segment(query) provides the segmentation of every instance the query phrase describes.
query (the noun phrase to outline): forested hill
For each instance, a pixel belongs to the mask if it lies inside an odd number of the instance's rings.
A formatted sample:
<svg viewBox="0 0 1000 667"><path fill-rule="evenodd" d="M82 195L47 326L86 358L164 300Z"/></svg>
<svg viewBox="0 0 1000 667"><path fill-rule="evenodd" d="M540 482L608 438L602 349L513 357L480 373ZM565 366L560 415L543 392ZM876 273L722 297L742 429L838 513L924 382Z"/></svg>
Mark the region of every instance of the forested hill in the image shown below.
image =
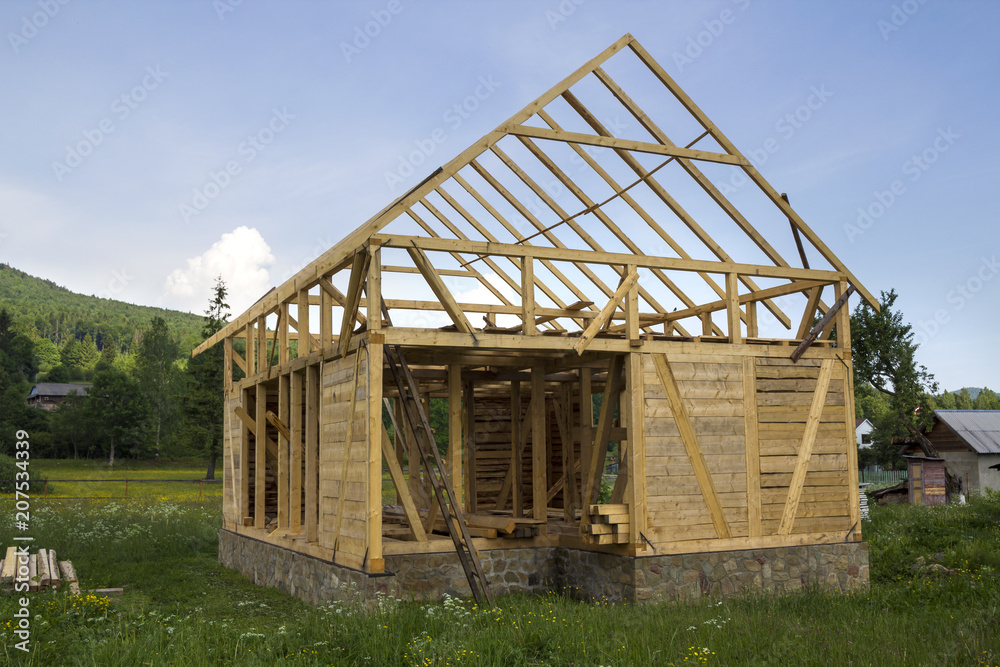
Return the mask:
<svg viewBox="0 0 1000 667"><path fill-rule="evenodd" d="M180 342L182 352L188 352L202 339L200 334L204 319L199 315L155 307L136 305L100 297L77 294L48 280L32 276L5 264L0 264L0 309L7 309L16 323L22 327L33 327L37 337L50 339L57 347L61 347L71 336L81 342L88 334L99 350L114 341L120 353L131 348L138 332L148 328L152 319L157 316L164 319L173 338Z"/></svg>

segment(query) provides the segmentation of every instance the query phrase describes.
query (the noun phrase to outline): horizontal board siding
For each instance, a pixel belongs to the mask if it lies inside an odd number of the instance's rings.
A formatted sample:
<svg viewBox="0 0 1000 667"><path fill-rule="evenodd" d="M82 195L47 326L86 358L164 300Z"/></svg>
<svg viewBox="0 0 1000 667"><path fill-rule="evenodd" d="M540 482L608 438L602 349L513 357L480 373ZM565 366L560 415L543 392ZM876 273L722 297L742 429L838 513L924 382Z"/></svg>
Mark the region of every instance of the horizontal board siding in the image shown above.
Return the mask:
<svg viewBox="0 0 1000 667"><path fill-rule="evenodd" d="M368 415L366 354L359 350L361 356L356 385L354 375L355 355L324 363L323 368L320 418L319 487L320 516L319 542L323 547L333 548L340 497L344 495L344 514L340 524L340 537L336 546L338 550L364 557L367 519L365 514L368 484L368 470L367 423ZM346 482L342 483L344 467L348 421L353 416L353 434L347 470ZM352 387L355 392L354 415L349 415Z"/></svg>

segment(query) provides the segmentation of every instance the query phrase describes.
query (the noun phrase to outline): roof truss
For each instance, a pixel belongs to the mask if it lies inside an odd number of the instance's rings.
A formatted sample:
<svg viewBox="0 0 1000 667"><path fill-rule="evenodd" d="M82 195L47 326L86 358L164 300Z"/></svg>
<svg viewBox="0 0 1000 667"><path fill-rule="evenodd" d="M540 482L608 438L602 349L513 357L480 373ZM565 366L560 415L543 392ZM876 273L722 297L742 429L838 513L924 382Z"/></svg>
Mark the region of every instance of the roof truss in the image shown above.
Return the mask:
<svg viewBox="0 0 1000 667"><path fill-rule="evenodd" d="M376 271L379 303L389 310L441 311L444 325L475 334L481 313L485 330L524 334L576 332L584 342L600 332L653 332L652 327L663 323L667 334L689 335L680 321L692 317L706 335L741 340L741 322L750 338L756 336L758 302L788 329L794 322L775 300L797 292L807 296L806 312L793 314L800 333L816 311L828 311L820 296L823 285L849 283L876 309L879 303L755 168L631 35L626 35L381 211L196 349L196 354L223 339L260 325L259 320L305 298L321 306L319 344L324 347L334 341L328 308L341 307L339 350L344 354L356 324L377 328L381 324L364 320L372 286L365 281ZM792 267L750 221L757 212L742 212L718 184L717 165L740 170L772 209L789 221L805 268ZM618 53L643 65L696 132L678 144L604 67ZM740 262L724 249L704 221L706 217L728 223L727 244L735 233L763 259ZM610 128L583 100L597 88L628 121L626 129ZM673 190L679 176L696 185L702 201L691 203ZM808 269L802 236L830 268ZM403 294L393 294L392 278L382 279L381 273L408 276ZM414 299L411 289L422 279L432 298ZM461 285L478 285L476 302L464 301ZM334 287L333 278L346 279L346 294ZM621 299L622 286L627 283L635 299ZM711 318L715 311L727 311L721 326ZM517 318L506 327L497 325L497 317ZM654 252L642 237L661 245ZM635 303L631 325L627 303ZM392 264L380 256L392 252ZM706 215L706 202L716 210Z"/></svg>

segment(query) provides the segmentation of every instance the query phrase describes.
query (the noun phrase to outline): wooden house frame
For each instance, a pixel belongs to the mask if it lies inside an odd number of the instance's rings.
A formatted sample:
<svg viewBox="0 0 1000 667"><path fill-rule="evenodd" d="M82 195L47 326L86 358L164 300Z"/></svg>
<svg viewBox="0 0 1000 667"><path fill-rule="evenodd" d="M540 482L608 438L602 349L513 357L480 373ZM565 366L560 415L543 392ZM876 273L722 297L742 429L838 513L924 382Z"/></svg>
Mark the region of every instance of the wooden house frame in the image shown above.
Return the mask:
<svg viewBox="0 0 1000 667"><path fill-rule="evenodd" d="M222 342L225 358L224 532L369 575L383 573L392 559L456 551L453 542L435 532L437 513L429 480L387 369L386 345L404 350L422 399L446 398L449 417L443 472L479 552L557 548L632 558L861 542L847 298L855 290L876 309L877 301L748 160L630 34L625 36L412 188L199 346L194 355ZM726 194L711 170L719 165L739 170L785 226L803 266L789 264ZM682 112L694 135L671 137L605 68L612 61L641 69ZM729 228L719 242L667 185L682 178L695 185ZM596 89L615 104L631 130L619 137L583 100ZM597 503L609 443L619 442L619 473L608 503ZM753 245L757 260L739 262L722 247L734 234ZM765 315L791 331L787 338L760 337L758 319ZM391 479L396 507L383 506L383 469ZM463 301L459 284L478 284L478 301ZM787 312L778 302L791 295L800 300L799 311ZM403 285L429 289L434 298L416 299ZM596 420L591 409L594 394L605 396ZM639 227L660 244L639 244ZM384 407L393 417L392 436L383 422ZM826 268L810 268L806 249ZM682 246L678 235L695 240L698 249Z"/></svg>

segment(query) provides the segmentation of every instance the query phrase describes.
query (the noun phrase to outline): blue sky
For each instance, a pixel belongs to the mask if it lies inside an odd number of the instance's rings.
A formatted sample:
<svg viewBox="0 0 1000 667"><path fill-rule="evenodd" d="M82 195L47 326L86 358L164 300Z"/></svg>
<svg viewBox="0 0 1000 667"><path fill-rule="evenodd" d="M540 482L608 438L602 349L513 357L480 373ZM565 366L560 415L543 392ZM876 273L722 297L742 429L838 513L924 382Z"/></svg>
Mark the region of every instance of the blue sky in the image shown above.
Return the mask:
<svg viewBox="0 0 1000 667"><path fill-rule="evenodd" d="M594 0L519 2L272 2L237 0L132 3L40 0L0 4L0 118L0 260L79 292L202 312L213 274L224 272L237 313L381 208L628 31L635 36L779 191L788 193L797 211L872 292L896 288L900 307L919 335L921 359L946 387L1000 385L1000 358L994 345L1000 322L996 169L1000 4L992 2L890 1L803 2L750 0L707 2L601 2ZM401 158L440 129L433 153L398 183L390 183ZM476 109L458 116L452 106L479 92Z"/></svg>

